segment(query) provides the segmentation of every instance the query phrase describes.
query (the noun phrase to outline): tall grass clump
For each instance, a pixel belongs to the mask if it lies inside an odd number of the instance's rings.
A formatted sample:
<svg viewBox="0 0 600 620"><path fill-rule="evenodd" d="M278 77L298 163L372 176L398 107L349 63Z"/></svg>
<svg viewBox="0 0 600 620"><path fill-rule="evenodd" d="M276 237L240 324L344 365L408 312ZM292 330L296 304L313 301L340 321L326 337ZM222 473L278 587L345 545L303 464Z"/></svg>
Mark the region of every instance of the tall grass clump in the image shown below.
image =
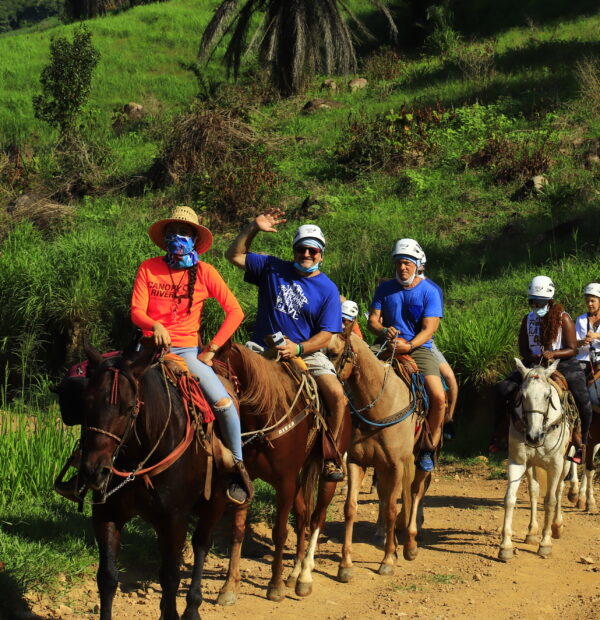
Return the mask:
<svg viewBox="0 0 600 620"><path fill-rule="evenodd" d="M453 55L461 42L462 38L459 32L454 29L454 16L447 3L430 6L427 10L427 19L430 31L424 42L424 48L428 53L446 58Z"/></svg>
<svg viewBox="0 0 600 620"><path fill-rule="evenodd" d="M600 59L596 56L591 56L578 61L575 66L575 70L579 87L580 97L585 104L587 112L592 114L598 114L600 111Z"/></svg>
<svg viewBox="0 0 600 620"><path fill-rule="evenodd" d="M3 470L0 480L0 509L6 509L26 497L45 497L51 492L54 480L73 448L79 433L71 428L64 426L55 406L52 411L46 412L31 410L4 410L0 412L0 460Z"/></svg>

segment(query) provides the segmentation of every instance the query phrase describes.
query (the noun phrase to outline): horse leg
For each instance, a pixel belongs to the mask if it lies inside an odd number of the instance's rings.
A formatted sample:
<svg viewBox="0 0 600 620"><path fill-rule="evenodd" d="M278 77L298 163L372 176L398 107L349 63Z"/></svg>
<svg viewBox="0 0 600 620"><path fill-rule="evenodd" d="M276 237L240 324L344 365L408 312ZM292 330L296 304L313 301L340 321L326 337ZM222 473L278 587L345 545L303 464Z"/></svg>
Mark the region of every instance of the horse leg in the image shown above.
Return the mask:
<svg viewBox="0 0 600 620"><path fill-rule="evenodd" d="M241 579L240 570L241 550L245 534L248 506L247 504L240 506L234 507L232 541L228 571L226 580L219 593L217 601L218 605L235 605Z"/></svg>
<svg viewBox="0 0 600 620"><path fill-rule="evenodd" d="M552 526L552 537L558 540L561 536L563 527L562 498L564 488L566 475L570 468L571 463L565 459L563 462L562 468L558 482L555 495L556 497L556 503Z"/></svg>
<svg viewBox="0 0 600 620"><path fill-rule="evenodd" d="M281 485L276 491L276 513L275 522L272 531L273 542L275 547L272 568L272 576L268 585L267 598L272 601L279 602L285 598L285 589L283 581L283 554L288 532L287 524L290 511L297 491L296 476L283 480Z"/></svg>
<svg viewBox="0 0 600 620"><path fill-rule="evenodd" d="M93 520L93 527L99 550L99 565L97 573L97 582L100 598L100 620L112 620L112 606L118 583L118 571L116 565L116 561L121 539L122 524L108 520L102 520L94 513Z"/></svg>
<svg viewBox="0 0 600 620"><path fill-rule="evenodd" d="M502 538L499 550L499 559L503 561L509 561L514 555L512 539L512 519L517 497L517 492L524 474L527 468L525 464L518 464L509 460L508 471L508 484L505 499L505 511Z"/></svg>
<svg viewBox="0 0 600 620"><path fill-rule="evenodd" d="M427 480L431 476L430 472L426 472L416 468L411 488L411 507L408 525L406 531L406 536L403 553L405 559L411 561L416 559L418 550L417 539L419 531L419 506L424 496L427 485Z"/></svg>
<svg viewBox="0 0 600 620"><path fill-rule="evenodd" d="M415 467L411 457L403 460L402 493L402 508L400 513L397 518L395 528L395 533L398 544L405 544L407 535L408 525L410 520L412 499L411 498L411 491L412 481L414 477Z"/></svg>
<svg viewBox="0 0 600 620"><path fill-rule="evenodd" d="M380 479L381 492L383 497L385 497L385 504L386 508L385 515L386 533L384 557L378 570L379 575L389 576L393 574L394 570L394 563L397 558L396 551L396 542L395 529L397 513L397 505L398 493L402 477L402 465L400 462L393 470L382 472Z"/></svg>
<svg viewBox="0 0 600 620"><path fill-rule="evenodd" d="M194 564L189 588L186 600L186 608L182 616L182 620L200 620L198 609L203 601L202 592L202 580L205 560L209 550L213 531L216 524L222 515L225 501L218 501L222 498L218 496L212 499L206 506L198 520L192 538L192 546L194 553Z"/></svg>
<svg viewBox="0 0 600 620"><path fill-rule="evenodd" d="M180 568L182 552L187 532L187 519L178 514L167 516L165 521L156 526L158 542L161 558L161 564L159 570L159 579L162 590L160 606L161 613L160 620L179 620L176 603L176 599L180 581Z"/></svg>
<svg viewBox="0 0 600 620"><path fill-rule="evenodd" d="M385 498L382 494L379 486L377 486L378 504L378 514L374 538L374 544L379 547L384 547L385 543L385 517L386 511Z"/></svg>
<svg viewBox="0 0 600 620"><path fill-rule="evenodd" d="M588 443L586 457L586 463L584 473L584 481L586 484L585 502L587 506L583 507L589 512L594 513L597 511L596 503L594 495L594 487L593 482L595 473L594 458L600 448L600 444L594 445L591 440Z"/></svg>
<svg viewBox="0 0 600 620"><path fill-rule="evenodd" d="M528 482L530 502L530 519L527 534L525 540L525 544L536 545L539 541L538 536L539 530L537 517L537 513L539 493L540 486L535 474L535 467L528 467L526 471Z"/></svg>
<svg viewBox="0 0 600 620"><path fill-rule="evenodd" d="M563 458L561 455L560 460L561 461L550 463L547 472L547 489L544 502L545 513L543 530L538 553L541 557L549 557L552 552L552 533L556 507L557 499L556 495L559 479L562 473L562 468Z"/></svg>
<svg viewBox="0 0 600 620"><path fill-rule="evenodd" d="M580 492L580 488L578 472L577 465L576 463L569 462L569 465L567 479L569 483L569 489L567 497L569 501L573 504L577 505L578 503ZM571 447L569 451L569 455L574 454L576 448Z"/></svg>
<svg viewBox="0 0 600 620"><path fill-rule="evenodd" d="M352 579L353 575L352 559L351 555L352 551L352 545L353 527L357 512L359 491L367 470L367 467L362 467L354 463L348 463L348 484L346 501L344 506L345 524L344 542L342 548L342 556L338 570L338 578L341 582L346 583Z"/></svg>
<svg viewBox="0 0 600 620"><path fill-rule="evenodd" d="M302 567L302 563L306 550L306 539L305 532L307 520L307 509L301 488L296 495L294 503L294 508L296 528L296 554L294 566L286 581L287 588L295 588L296 583Z"/></svg>
<svg viewBox="0 0 600 620"><path fill-rule="evenodd" d="M577 507L581 510L586 510L587 503L586 500L587 495L588 479L587 470L584 466L584 469L581 480L581 484L579 490L577 501Z"/></svg>
<svg viewBox="0 0 600 620"><path fill-rule="evenodd" d="M322 532L325 522L327 509L330 504L335 492L337 486L337 482L327 482L320 478L319 483L316 507L311 518L311 525L309 543L302 565L302 569L297 581L295 591L298 596L307 596L312 593L312 574L315 564L314 558L320 532Z"/></svg>

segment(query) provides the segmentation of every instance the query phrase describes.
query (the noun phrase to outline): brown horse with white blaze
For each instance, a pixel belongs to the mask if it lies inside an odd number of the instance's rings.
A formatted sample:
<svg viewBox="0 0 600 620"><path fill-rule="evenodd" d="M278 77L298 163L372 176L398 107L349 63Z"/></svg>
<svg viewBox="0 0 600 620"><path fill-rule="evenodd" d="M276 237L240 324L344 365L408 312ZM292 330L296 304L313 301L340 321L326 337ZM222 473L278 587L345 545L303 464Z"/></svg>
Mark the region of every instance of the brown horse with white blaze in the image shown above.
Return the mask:
<svg viewBox="0 0 600 620"><path fill-rule="evenodd" d="M385 520L386 535L384 556L378 571L381 575L392 575L396 554L396 541L400 534L404 535L404 558L414 560L417 554L417 509L423 493L420 477L416 478L413 456L416 417L409 387L394 371L390 362L382 363L372 352L366 343L351 332L351 323L341 335L335 336L328 349L328 354L339 369L339 375L351 392L352 410L373 423L360 422L354 425L348 455L348 492L345 507L345 535L338 575L341 582L348 582L353 578L352 549L353 524L356 518L358 494L368 467L374 467L377 475L378 491ZM397 516L397 500L401 494L403 502L401 514Z"/></svg>
<svg viewBox="0 0 600 620"><path fill-rule="evenodd" d="M305 596L311 593L316 541L325 521L327 509L338 483L316 479L322 459L321 438L312 406L297 382L280 363L267 359L239 344L232 344L222 348L217 355L216 371L231 380L237 387L244 444L244 463L252 479L260 478L275 488L276 515L272 533L275 549L267 598L277 603L286 596L285 586L294 587L298 595ZM236 602L240 581L240 558L245 529L247 506L235 508L233 541L227 578L218 598L220 604L230 605ZM285 584L283 578L283 555L288 533L288 517L293 506L295 512L297 541L295 566ZM337 450L344 454L350 437L349 415L337 440ZM211 523L216 523L222 514L221 507L211 501L206 519ZM311 534L309 550L306 554L305 528L309 517ZM309 514L316 492L317 496L315 510ZM207 537L203 544L209 547L211 537Z"/></svg>

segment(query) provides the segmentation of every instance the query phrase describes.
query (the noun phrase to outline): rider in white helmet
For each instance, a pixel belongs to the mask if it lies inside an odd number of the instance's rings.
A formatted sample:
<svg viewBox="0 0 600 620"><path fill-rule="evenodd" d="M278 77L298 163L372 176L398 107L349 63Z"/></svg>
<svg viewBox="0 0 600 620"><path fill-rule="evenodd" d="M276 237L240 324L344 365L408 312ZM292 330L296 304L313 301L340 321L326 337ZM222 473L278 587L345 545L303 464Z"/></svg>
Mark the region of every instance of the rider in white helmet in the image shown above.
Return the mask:
<svg viewBox="0 0 600 620"><path fill-rule="evenodd" d="M265 338L281 332L285 342L276 347L283 360L301 356L314 378L330 412L329 422L332 441L324 461L323 476L328 481L341 481L344 477L341 460L346 448L339 445L347 410L344 392L333 365L321 350L327 346L333 334L343 331L339 292L336 286L321 270L325 248L325 238L320 228L312 224L301 225L296 232L292 244L293 260L282 260L273 256L253 253L249 250L254 237L260 232L276 233L278 225L285 222L284 212L278 209L271 209L257 217L244 228L228 249L226 256L231 263L245 271L245 280L258 286L258 307L252 340L261 347L269 346Z"/></svg>
<svg viewBox="0 0 600 620"><path fill-rule="evenodd" d="M427 432L423 434L423 446L416 459L417 470L428 473L434 469L434 452L440 440L445 410L445 395L438 363L434 358L431 349L434 334L438 328L443 312L442 298L437 286L417 274L425 255L420 245L414 239L404 238L395 242L392 251L392 257L396 270L395 279L381 282L375 292L371 306L368 323L369 330L378 336L384 337L394 346L397 353L411 355L424 376L429 399L429 411L427 417Z"/></svg>
<svg viewBox="0 0 600 620"><path fill-rule="evenodd" d="M592 371L594 365L600 362L600 283L589 283L584 290L585 302L588 309L587 312L577 317L575 324L576 330L578 351L577 358L586 372Z"/></svg>
<svg viewBox="0 0 600 620"><path fill-rule="evenodd" d="M592 418L592 409L585 377L577 359L577 340L574 322L562 306L554 300L555 286L551 279L546 276L540 275L533 278L528 288L528 299L531 310L522 320L519 336L519 349L524 364L529 367L542 363L551 363L555 358L559 360L558 369L565 377L576 402L581 420L582 435L574 433L573 440L576 450L575 456L569 458L578 464L583 460L583 450ZM522 382L522 374L517 370L499 384L499 392L505 405L508 404ZM490 447L491 451L497 449L500 431L497 423L496 436ZM500 415L507 410L505 406L499 408Z"/></svg>
<svg viewBox="0 0 600 620"><path fill-rule="evenodd" d="M342 318L343 327L347 327L351 322L352 326L352 332L362 339L364 339L358 323L359 308L355 301L348 300L342 295L340 295Z"/></svg>
<svg viewBox="0 0 600 620"><path fill-rule="evenodd" d="M434 357L439 365L440 372L447 386L447 407L444 428L444 439L452 439L454 435L453 419L459 392L458 383L454 371L439 348L434 339L431 349ZM426 255L423 251L423 255L418 273L423 279L427 279L432 284L437 287L443 302L443 291L438 285L425 275L426 261L427 263Z"/></svg>

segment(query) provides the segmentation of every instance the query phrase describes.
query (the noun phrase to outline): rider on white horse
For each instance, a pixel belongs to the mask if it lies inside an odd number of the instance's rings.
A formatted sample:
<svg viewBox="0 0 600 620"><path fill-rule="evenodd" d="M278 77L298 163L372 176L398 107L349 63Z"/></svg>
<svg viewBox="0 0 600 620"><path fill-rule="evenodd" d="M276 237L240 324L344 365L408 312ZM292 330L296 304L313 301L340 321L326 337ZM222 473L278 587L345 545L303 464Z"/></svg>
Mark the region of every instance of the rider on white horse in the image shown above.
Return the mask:
<svg viewBox="0 0 600 620"><path fill-rule="evenodd" d="M519 336L519 350L524 363L529 368L544 361L548 364L555 360L559 360L558 369L564 376L577 405L581 421L582 433L573 432L573 440L576 450L575 455L569 458L577 463L583 462L583 452L592 417L592 409L585 377L577 359L577 341L574 322L561 305L554 300L555 287L551 279L546 276L540 275L533 278L529 286L528 297L531 310L522 320ZM499 384L499 391L504 403L508 403L522 382L522 373L517 370Z"/></svg>
<svg viewBox="0 0 600 620"><path fill-rule="evenodd" d="M592 371L595 363L600 362L600 283L589 283L584 290L585 302L588 309L587 312L577 317L575 324L578 350L577 358L586 373Z"/></svg>

